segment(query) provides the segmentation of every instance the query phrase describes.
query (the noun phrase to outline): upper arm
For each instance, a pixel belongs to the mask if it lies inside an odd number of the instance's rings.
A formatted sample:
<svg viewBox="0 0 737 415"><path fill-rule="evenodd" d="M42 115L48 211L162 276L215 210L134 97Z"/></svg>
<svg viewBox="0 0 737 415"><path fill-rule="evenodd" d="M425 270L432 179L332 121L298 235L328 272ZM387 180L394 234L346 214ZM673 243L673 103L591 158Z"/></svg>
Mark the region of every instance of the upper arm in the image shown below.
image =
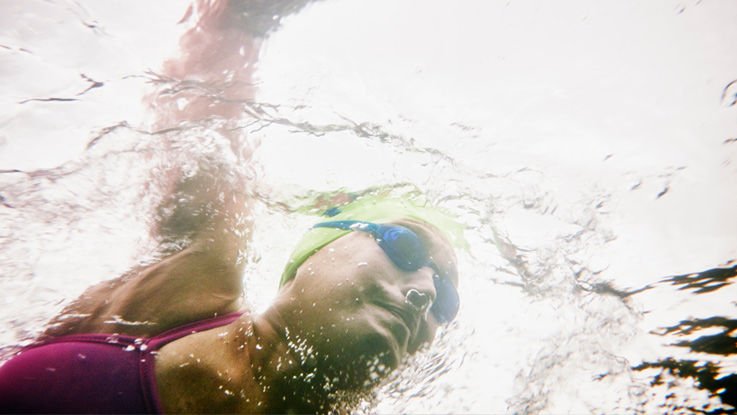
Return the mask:
<svg viewBox="0 0 737 415"><path fill-rule="evenodd" d="M196 244L161 261L130 273L116 280L102 282L92 287L66 308L47 330L46 336L56 336L78 333L115 333L131 335L151 336L185 323L235 311L239 308L242 290L241 277L238 269L211 252Z"/></svg>
<svg viewBox="0 0 737 415"><path fill-rule="evenodd" d="M124 320L137 322L148 321L155 323L155 331L159 332L184 323L227 313L238 309L242 292L242 283L241 268L234 265L230 259L216 251L204 247L198 242L188 248L160 262L146 268L122 285L111 297L112 310Z"/></svg>

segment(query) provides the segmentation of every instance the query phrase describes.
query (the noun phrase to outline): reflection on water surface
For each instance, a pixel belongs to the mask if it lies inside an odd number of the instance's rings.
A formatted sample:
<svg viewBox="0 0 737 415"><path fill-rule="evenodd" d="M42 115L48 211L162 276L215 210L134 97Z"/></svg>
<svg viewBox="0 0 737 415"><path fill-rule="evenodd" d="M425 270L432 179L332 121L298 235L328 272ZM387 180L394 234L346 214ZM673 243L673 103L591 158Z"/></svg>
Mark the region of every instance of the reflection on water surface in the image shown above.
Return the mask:
<svg viewBox="0 0 737 415"><path fill-rule="evenodd" d="M0 58L4 62L0 148L0 268L3 359L35 337L59 310L91 284L114 277L187 241L169 241L165 248L148 233L166 190L165 171L196 169L196 160L213 157L248 179L255 223L246 261L247 300L258 309L269 303L291 244L337 192L386 191L418 198L419 194L453 212L467 227L468 250L459 253L462 303L458 317L433 345L356 406L367 412L708 412L735 411L735 261L737 250L736 194L728 191L737 185L734 92L737 5L705 2L598 5L574 1L562 3L461 1L451 9L441 2L347 2L243 2L244 29L227 38L236 46L246 35L257 38L249 47L234 49L255 73L235 96L232 81L248 72L228 71L228 62L215 58L201 64L203 73L223 64L222 79L179 79L161 65L174 55L188 23L177 24L187 10L177 1L118 5L89 2L25 2L7 5L0 27ZM152 115L152 108L186 109L193 101L224 109L220 114L179 123ZM250 159L230 147L230 135L243 136L253 152Z"/></svg>

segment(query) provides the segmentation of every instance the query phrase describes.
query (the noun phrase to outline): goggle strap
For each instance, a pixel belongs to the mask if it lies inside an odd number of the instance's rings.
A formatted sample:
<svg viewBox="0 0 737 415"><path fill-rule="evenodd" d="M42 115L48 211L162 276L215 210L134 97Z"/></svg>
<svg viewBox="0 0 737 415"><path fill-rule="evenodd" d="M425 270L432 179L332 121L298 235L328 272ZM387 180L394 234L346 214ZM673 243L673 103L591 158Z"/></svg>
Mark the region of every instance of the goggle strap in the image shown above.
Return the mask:
<svg viewBox="0 0 737 415"><path fill-rule="evenodd" d="M351 231L368 231L374 233L376 232L377 225L372 223L363 221L355 220L342 220L338 221L334 221L324 222L313 225L313 228L332 228Z"/></svg>
<svg viewBox="0 0 737 415"><path fill-rule="evenodd" d="M349 231L360 231L369 233L377 240L382 237L382 225L364 221L356 220L343 220L339 221L335 221L319 223L313 226L313 228L319 227L324 228L332 228Z"/></svg>

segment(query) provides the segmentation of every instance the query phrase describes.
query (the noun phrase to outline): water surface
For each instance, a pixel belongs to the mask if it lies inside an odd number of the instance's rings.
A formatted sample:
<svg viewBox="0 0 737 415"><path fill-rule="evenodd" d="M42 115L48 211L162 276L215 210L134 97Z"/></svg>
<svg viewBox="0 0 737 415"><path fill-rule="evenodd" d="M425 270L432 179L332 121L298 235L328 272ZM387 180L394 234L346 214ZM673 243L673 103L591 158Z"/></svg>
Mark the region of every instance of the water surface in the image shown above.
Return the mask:
<svg viewBox="0 0 737 415"><path fill-rule="evenodd" d="M587 2L478 1L442 2L328 0L306 5L289 1L275 3L275 10L253 5L250 35L258 39L241 56L252 68L253 96L238 97L245 109L237 114L173 124L157 111L189 94L227 99L217 83L183 83L165 76L164 62L181 54L178 44L188 27L182 2L1 2L0 28L1 114L0 127L0 273L3 358L32 339L59 310L91 284L120 275L135 264L157 257L157 243L148 232L165 189L165 171L192 168L192 160L212 156L243 169L254 204L255 227L247 255L247 300L260 310L270 302L289 249L315 218L306 213L336 193L389 189L399 195L421 195L454 213L467 227L468 250L460 252L462 306L458 318L435 343L357 407L367 412L459 413L590 413L730 410L735 403L735 270L737 255L737 129L737 57L733 50L737 4L705 1L598 4ZM254 153L248 159L228 147L233 135L243 139Z"/></svg>

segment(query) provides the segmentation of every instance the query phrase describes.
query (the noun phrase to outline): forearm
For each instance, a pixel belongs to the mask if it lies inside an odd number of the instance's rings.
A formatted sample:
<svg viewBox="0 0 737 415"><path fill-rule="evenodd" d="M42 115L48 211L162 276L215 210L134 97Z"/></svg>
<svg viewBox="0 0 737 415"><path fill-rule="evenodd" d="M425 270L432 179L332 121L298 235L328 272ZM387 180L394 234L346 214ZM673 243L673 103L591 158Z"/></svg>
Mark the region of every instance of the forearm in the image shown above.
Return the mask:
<svg viewBox="0 0 737 415"><path fill-rule="evenodd" d="M156 230L164 252L174 253L196 242L202 249L234 266L238 266L241 261L240 254L245 248L249 240L252 220L248 194L248 181L231 166L204 158L198 165L196 173L181 179L161 203L157 211Z"/></svg>
<svg viewBox="0 0 737 415"><path fill-rule="evenodd" d="M172 127L183 121L194 121L212 117L219 117L225 120L239 120L255 97L254 73L263 40L272 32L278 28L283 18L297 12L315 0L197 0L186 12L180 23L191 25L179 41L180 54L164 62L161 73L165 86L153 96L150 103L157 114L157 125L161 128Z"/></svg>
<svg viewBox="0 0 737 415"><path fill-rule="evenodd" d="M254 99L253 72L261 44L260 39L247 31L240 23L236 10L238 2L225 1L199 1L190 7L181 23L191 26L180 39L180 54L164 62L161 70L163 87L150 97L150 104L156 115L156 125L159 129L175 126L182 122L191 122L213 117L219 117L226 120L234 120L240 118L247 103Z"/></svg>

